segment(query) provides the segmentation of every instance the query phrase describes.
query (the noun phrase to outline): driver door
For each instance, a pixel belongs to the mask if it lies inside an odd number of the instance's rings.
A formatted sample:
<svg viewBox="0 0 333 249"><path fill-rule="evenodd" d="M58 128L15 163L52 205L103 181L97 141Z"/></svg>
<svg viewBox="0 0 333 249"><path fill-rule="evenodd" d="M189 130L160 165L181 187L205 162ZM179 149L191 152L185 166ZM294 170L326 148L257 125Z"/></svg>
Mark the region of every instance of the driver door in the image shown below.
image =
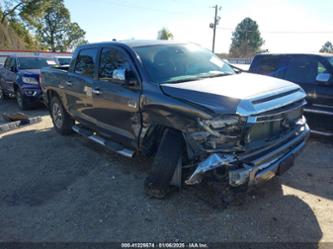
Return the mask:
<svg viewBox="0 0 333 249"><path fill-rule="evenodd" d="M92 114L97 122L98 129L105 135L110 136L114 141L133 148L137 148L138 144L138 139L141 127L141 120L139 106L140 95L141 91L137 73L131 59L124 49L114 46L102 48L99 58L98 77L95 81L92 92L93 102L93 109ZM129 81L125 76L133 79Z"/></svg>

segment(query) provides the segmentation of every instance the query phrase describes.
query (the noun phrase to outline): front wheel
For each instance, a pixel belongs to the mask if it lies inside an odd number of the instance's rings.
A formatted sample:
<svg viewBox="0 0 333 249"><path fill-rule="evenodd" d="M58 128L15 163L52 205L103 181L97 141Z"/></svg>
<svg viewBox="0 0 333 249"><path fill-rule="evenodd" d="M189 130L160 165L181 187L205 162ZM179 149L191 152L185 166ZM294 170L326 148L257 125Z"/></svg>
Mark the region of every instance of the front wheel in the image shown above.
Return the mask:
<svg viewBox="0 0 333 249"><path fill-rule="evenodd" d="M2 103L3 102L5 98L5 94L0 84L0 103Z"/></svg>
<svg viewBox="0 0 333 249"><path fill-rule="evenodd" d="M173 189L170 185L173 176L177 166L182 157L184 147L184 143L182 133L178 131L171 129L166 129L163 134L156 154L152 165L152 169L150 175L145 179L144 186L144 190L147 196L160 199L164 198Z"/></svg>
<svg viewBox="0 0 333 249"><path fill-rule="evenodd" d="M66 111L63 106L59 98L55 96L51 99L50 111L55 130L59 133L63 135L68 135L72 133L72 127L75 123L74 121Z"/></svg>
<svg viewBox="0 0 333 249"><path fill-rule="evenodd" d="M21 91L18 89L16 92L16 100L18 105L21 110L26 110L32 107L31 106L31 105L29 101L26 97L22 95Z"/></svg>

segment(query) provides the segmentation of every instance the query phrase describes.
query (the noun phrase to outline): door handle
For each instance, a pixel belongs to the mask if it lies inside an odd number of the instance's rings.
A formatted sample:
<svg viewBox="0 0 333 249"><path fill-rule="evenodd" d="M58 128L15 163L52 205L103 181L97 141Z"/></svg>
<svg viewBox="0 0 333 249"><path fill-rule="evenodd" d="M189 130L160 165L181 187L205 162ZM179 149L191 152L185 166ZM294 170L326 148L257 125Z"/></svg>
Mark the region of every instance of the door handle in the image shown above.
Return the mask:
<svg viewBox="0 0 333 249"><path fill-rule="evenodd" d="M71 81L65 81L66 85L68 86L72 86L73 85Z"/></svg>
<svg viewBox="0 0 333 249"><path fill-rule="evenodd" d="M102 93L103 92L99 89L94 89L93 88L92 93L96 95L101 95Z"/></svg>

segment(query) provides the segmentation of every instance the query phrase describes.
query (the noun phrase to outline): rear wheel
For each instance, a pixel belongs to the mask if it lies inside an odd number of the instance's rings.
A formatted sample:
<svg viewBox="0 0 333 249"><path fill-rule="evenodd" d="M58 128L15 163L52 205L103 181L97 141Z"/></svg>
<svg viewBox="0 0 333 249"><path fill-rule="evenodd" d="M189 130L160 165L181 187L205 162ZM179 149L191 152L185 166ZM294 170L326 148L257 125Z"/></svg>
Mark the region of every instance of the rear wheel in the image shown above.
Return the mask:
<svg viewBox="0 0 333 249"><path fill-rule="evenodd" d="M72 133L72 126L73 126L75 122L74 121L66 111L63 106L59 98L55 96L51 99L50 111L55 130L59 133L63 135L67 135Z"/></svg>
<svg viewBox="0 0 333 249"><path fill-rule="evenodd" d="M30 108L31 108L31 104L29 100L24 96L22 94L20 90L18 89L16 92L16 100L18 105L21 110L26 110Z"/></svg>

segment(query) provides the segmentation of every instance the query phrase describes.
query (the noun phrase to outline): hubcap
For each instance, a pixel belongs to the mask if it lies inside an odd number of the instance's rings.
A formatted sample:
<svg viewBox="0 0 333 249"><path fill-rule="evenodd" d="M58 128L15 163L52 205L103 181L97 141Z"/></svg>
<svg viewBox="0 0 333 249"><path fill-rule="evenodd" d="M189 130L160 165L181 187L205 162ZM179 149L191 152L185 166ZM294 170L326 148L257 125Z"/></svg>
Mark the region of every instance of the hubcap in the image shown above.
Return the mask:
<svg viewBox="0 0 333 249"><path fill-rule="evenodd" d="M58 103L54 103L52 109L52 115L54 123L57 128L61 128L63 124L63 115L62 110L59 104Z"/></svg>

